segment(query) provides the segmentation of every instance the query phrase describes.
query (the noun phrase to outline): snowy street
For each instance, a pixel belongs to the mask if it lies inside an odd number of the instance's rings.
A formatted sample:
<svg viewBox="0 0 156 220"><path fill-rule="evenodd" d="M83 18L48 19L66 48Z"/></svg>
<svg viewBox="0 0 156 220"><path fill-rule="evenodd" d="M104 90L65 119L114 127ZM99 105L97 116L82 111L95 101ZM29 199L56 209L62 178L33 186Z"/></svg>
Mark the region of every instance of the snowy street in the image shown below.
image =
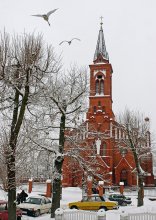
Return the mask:
<svg viewBox="0 0 156 220"><path fill-rule="evenodd" d="M131 197L132 199L132 205L129 205L124 207L120 207L119 210L120 211L127 211L130 213L138 213L139 211L143 212L150 211L150 212L155 210L156 205L156 201L150 201L149 198L152 197L154 198L155 190L156 192L155 188L148 190L146 189L145 191L144 206L137 208L137 201L136 191L126 192L125 195L127 195ZM62 200L61 201L61 206L63 209L68 208L67 204L70 202L77 201L81 200L82 196L82 192L80 188L73 187L69 187L67 188L63 188ZM45 214L38 217L32 217L25 215L23 215L22 220L30 220L34 219L39 220L50 220L50 214ZM44 192L44 187L42 184L41 186L35 187L33 188L33 192L30 194L28 195L35 195L38 193ZM25 186L24 189L26 189Z"/></svg>

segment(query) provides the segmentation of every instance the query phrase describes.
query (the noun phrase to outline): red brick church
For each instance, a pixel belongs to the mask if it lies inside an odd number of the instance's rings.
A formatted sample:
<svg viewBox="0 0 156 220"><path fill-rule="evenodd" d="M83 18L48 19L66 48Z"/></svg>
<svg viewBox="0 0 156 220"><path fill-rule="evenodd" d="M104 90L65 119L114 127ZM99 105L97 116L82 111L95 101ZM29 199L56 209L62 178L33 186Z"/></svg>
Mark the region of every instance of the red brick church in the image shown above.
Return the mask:
<svg viewBox="0 0 156 220"><path fill-rule="evenodd" d="M117 185L121 182L128 186L133 186L137 185L137 176L135 164L132 153L129 150L125 152L120 150L116 145L115 139L117 139L124 135L124 133L116 121L115 118L112 107L112 75L113 71L106 48L103 30L101 21L101 26L99 31L97 43L93 61L93 64L89 65L90 69L90 84L89 107L86 116L86 121L81 126L80 132L76 136L79 140L78 146L74 143L71 147L71 143L66 142L66 151L75 152L74 157L65 156L63 167L63 178L62 182L63 186L81 186L87 177L91 177L96 185L99 181L103 181L105 186ZM145 173L146 174L144 180L145 186L150 186L154 185L152 154L149 149L148 159L144 160L141 166ZM69 135L75 137L75 131L70 131ZM149 134L149 141L148 146L150 146L150 131Z"/></svg>

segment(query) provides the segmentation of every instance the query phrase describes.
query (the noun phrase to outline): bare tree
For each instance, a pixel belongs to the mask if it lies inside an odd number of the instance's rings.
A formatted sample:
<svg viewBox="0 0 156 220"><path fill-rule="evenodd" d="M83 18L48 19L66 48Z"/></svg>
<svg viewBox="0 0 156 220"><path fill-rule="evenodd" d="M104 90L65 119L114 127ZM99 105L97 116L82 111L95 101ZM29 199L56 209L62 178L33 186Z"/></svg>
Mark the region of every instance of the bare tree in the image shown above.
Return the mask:
<svg viewBox="0 0 156 220"><path fill-rule="evenodd" d="M151 140L149 126L149 118L145 117L138 112L134 112L126 109L124 113L120 115L119 120L120 124L118 126L123 135L119 138L115 140L116 142L116 147L120 150L123 155L128 154L129 152L133 155L133 159L135 164L135 171L137 175L138 181L138 206L142 206L143 204L144 192L143 194L144 188L144 178L147 173L153 173L153 171L148 169L144 166L144 159L148 160L151 164L152 162L152 157Z"/></svg>
<svg viewBox="0 0 156 220"><path fill-rule="evenodd" d="M18 140L16 146L16 186L19 186L22 179L22 176L29 178L28 172L30 171L29 167L30 161L28 160L32 160L30 153L32 152L31 148L29 147L28 142L26 145L25 138L21 133L23 132L20 132ZM6 155L8 150L9 142L9 137L8 132L5 132L5 128L3 127L1 127L0 132L0 166L2 171L0 175L0 179L2 183L4 191L8 191L7 170L7 166ZM33 166L31 165L30 167L32 168Z"/></svg>
<svg viewBox="0 0 156 220"><path fill-rule="evenodd" d="M109 184L110 180L109 170L104 165L105 162L109 167L108 161L101 161L100 160L100 155L98 156L94 147L93 141L94 137L99 138L105 142L109 140L113 142L113 146L114 154L121 154L122 158L128 155L132 158L131 166L133 170L137 175L138 183L138 206L143 205L143 196L144 198L143 188L145 177L149 175L153 178L152 163L151 135L149 128L149 118L145 117L138 113L133 112L126 110L124 114L121 115L119 119L119 123L113 122L111 130L106 130L103 132L98 131L91 126L87 129L85 129L85 122L84 124L84 128L82 128L82 124L79 128L69 131L66 140L66 156L71 157L69 161L72 163L66 168L72 172L72 170L76 169L78 175L82 175L83 172L86 172L87 174L92 176L94 180L103 180ZM97 172L96 169L100 170L100 166L104 172ZM89 138L91 138L92 142L89 142ZM148 160L149 166L146 165ZM81 179L77 177L78 181Z"/></svg>
<svg viewBox="0 0 156 220"><path fill-rule="evenodd" d="M2 187L4 191L7 191L8 190L7 175L6 159L5 155L8 143L8 140L7 135L5 131L6 130L1 130L0 133L0 153L1 151L0 156L0 179L2 184L1 188Z"/></svg>
<svg viewBox="0 0 156 220"><path fill-rule="evenodd" d="M59 125L58 150L55 157L54 166L53 189L52 204L52 208L51 217L54 217L55 213L55 210L60 207L61 188L61 184L62 168L64 157L65 135L65 129L69 128L82 110L82 106L86 92L87 92L87 73L85 69L81 69L81 70L78 69L74 66L66 73L59 75L56 76L55 80L50 84L51 86L51 92L48 99L53 103L54 103L57 108L60 119Z"/></svg>
<svg viewBox="0 0 156 220"><path fill-rule="evenodd" d="M92 176L93 181L96 186L98 185L98 181L104 181L105 184L111 184L110 175L108 174L109 172L107 168L110 164L103 158L101 158L100 154L97 153L97 150L95 142L100 136L101 141L102 140L106 140L111 137L107 135L108 131L104 132L100 132L95 130L92 125L92 130L91 127L89 132L88 129L88 124L87 126L85 122L79 126L74 129L73 129L66 134L66 155L69 159L67 170L69 170L69 173L72 173L72 177L75 184L81 185L83 181L81 182L80 183L80 179L85 180L86 180L85 176ZM74 176L74 170L76 170L76 176ZM105 152L101 152L103 156L103 154ZM79 182L76 183L76 181L79 181ZM92 140L91 142L88 140ZM78 178L78 174L79 172L79 176Z"/></svg>
<svg viewBox="0 0 156 220"><path fill-rule="evenodd" d="M52 73L57 73L59 66L56 57L51 46L44 47L44 45L41 34L36 37L34 35L24 34L21 36L15 36L11 37L6 32L0 34L0 101L0 118L6 129L7 135L9 137L8 141L8 145L6 149L7 178L8 184L8 202L9 220L13 220L16 219L16 202L15 204L16 196L16 159L16 152L17 144L20 132L26 111L30 103L32 104L38 95L38 94L42 94L42 85L46 80L46 76Z"/></svg>
<svg viewBox="0 0 156 220"><path fill-rule="evenodd" d="M44 151L49 152L51 158L50 160L53 173L53 191L52 212L52 216L54 216L55 210L60 207L61 185L62 166L64 158L65 131L67 129L73 128L79 116L86 108L85 104L85 100L87 89L88 81L87 76L87 72L85 68L78 69L76 66L72 66L69 71L63 72L59 71L55 74L51 75L44 81L42 81L42 94L36 95L39 104L34 101L36 105L29 104L28 107L29 116L25 115L24 125L26 132L27 142L32 144L33 148L39 153Z"/></svg>

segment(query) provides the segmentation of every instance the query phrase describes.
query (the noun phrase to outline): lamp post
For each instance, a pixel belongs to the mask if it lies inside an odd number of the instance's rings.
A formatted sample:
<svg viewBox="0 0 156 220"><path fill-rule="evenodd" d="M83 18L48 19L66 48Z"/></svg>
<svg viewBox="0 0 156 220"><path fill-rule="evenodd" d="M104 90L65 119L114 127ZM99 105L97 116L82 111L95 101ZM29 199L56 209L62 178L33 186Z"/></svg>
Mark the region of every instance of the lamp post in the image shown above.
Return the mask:
<svg viewBox="0 0 156 220"><path fill-rule="evenodd" d="M87 186L86 183L87 185L86 180L87 172L85 171L83 171L82 178L82 197L86 194L86 190Z"/></svg>
<svg viewBox="0 0 156 220"><path fill-rule="evenodd" d="M103 196L103 193L104 181L100 181L98 182L99 188L99 196Z"/></svg>
<svg viewBox="0 0 156 220"><path fill-rule="evenodd" d="M124 190L124 182L121 182L119 183L120 187L120 193L123 194Z"/></svg>
<svg viewBox="0 0 156 220"><path fill-rule="evenodd" d="M108 171L110 181L110 185L112 185L112 176L113 172L111 170L109 173Z"/></svg>
<svg viewBox="0 0 156 220"><path fill-rule="evenodd" d="M87 195L90 196L92 195L92 178L93 180L92 176L89 175L87 178Z"/></svg>

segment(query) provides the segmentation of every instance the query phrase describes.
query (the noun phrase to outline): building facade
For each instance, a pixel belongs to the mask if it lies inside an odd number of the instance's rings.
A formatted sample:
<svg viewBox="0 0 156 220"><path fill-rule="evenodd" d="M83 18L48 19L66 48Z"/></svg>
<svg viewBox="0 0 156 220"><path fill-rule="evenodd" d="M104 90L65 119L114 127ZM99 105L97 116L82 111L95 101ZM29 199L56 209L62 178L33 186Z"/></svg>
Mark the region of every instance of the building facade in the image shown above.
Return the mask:
<svg viewBox="0 0 156 220"><path fill-rule="evenodd" d="M63 180L62 182L63 186L81 186L88 176L92 178L95 185L102 180L106 186L115 185L119 185L120 182L124 182L124 185L131 186L136 186L138 177L137 178L136 166L132 152L129 148L124 145L121 148L121 140L126 139L127 138L125 130L120 124L116 122L112 107L112 77L113 71L106 48L103 30L101 23L95 52L93 62L93 64L89 65L90 69L90 83L89 106L86 116L86 121L81 125L79 129L67 132L70 137L74 137L72 146L67 140L65 150L70 152L70 156L65 156L63 167ZM150 133L148 130L146 141L144 139L146 148L143 153L147 157L142 157L142 161L140 162L144 175L144 182L146 186L150 186L154 185L153 168L152 155L150 149ZM146 118L147 124L149 120Z"/></svg>

